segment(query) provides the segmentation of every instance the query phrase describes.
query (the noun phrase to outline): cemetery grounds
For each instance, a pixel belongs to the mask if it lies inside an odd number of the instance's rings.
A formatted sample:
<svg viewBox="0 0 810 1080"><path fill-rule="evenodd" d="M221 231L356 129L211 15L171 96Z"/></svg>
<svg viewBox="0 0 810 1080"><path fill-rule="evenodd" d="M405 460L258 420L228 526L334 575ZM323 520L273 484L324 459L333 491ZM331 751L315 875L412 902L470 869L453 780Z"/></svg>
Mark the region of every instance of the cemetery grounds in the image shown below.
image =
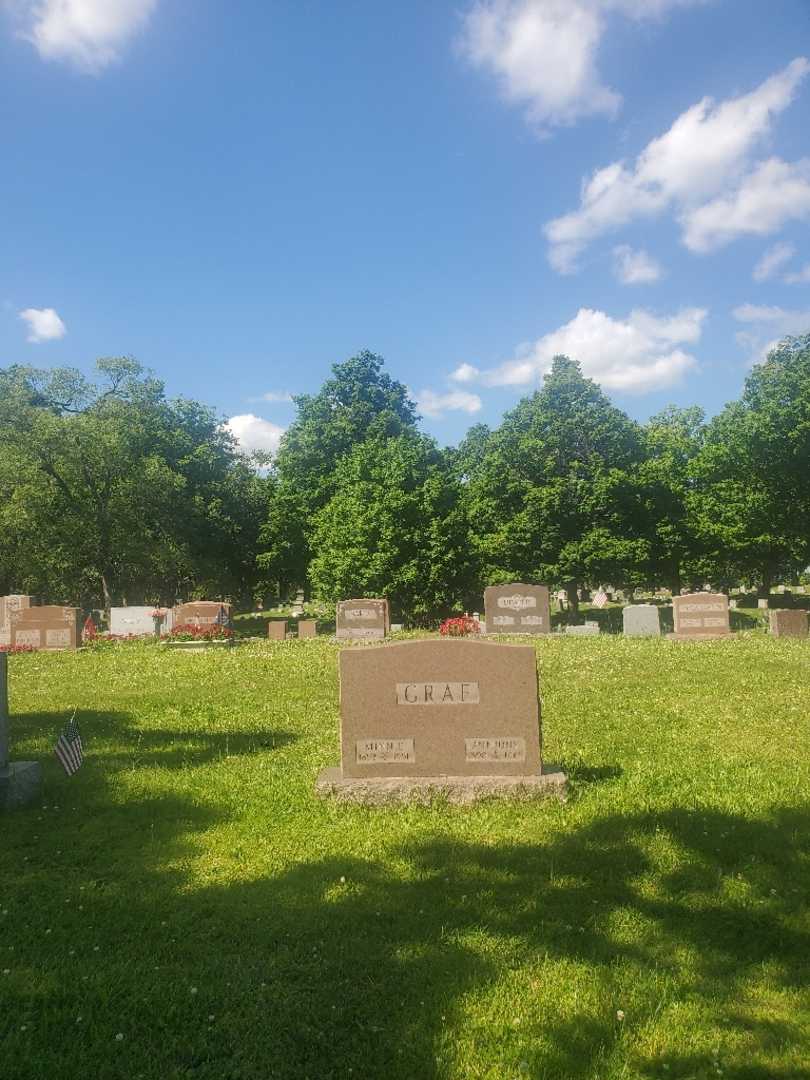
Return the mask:
<svg viewBox="0 0 810 1080"><path fill-rule="evenodd" d="M806 641L772 639L756 629L726 641L686 644L604 635L596 640L551 636L537 640L546 762L563 764L570 777L569 801L369 809L316 801L312 788L318 770L339 761L337 647L326 640L246 643L226 652L179 655L146 643L9 658L13 758L44 761L44 805L0 818L0 1076L5 1080L186 1080L511 1078L679 1078L765 1080L810 1077L810 652ZM85 765L68 780L53 756L54 738L75 707L85 744Z"/></svg>

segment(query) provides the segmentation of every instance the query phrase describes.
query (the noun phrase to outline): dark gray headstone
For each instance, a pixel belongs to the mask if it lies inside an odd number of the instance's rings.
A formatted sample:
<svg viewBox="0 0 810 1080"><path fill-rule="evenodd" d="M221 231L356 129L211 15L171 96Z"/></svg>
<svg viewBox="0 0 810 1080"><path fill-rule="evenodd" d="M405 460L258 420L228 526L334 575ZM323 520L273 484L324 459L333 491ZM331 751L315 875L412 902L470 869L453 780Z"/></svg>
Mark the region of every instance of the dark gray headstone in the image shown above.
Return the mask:
<svg viewBox="0 0 810 1080"><path fill-rule="evenodd" d="M17 762L13 763L9 761L9 719L7 677L8 671L8 655L4 652L0 652L0 810L13 808L30 804L39 798L41 787L41 769L38 762Z"/></svg>

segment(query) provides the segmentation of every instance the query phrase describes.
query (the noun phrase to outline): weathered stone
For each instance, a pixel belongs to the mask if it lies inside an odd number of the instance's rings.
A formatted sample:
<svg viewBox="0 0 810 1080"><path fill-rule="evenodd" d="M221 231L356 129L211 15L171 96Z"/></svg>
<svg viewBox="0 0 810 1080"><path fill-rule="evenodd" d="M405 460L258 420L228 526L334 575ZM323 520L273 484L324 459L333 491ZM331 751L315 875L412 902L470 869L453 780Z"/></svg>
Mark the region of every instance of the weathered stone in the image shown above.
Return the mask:
<svg viewBox="0 0 810 1080"><path fill-rule="evenodd" d="M11 614L11 646L29 645L38 650L51 651L77 648L81 642L81 612L78 608L49 605L19 609Z"/></svg>
<svg viewBox="0 0 810 1080"><path fill-rule="evenodd" d="M484 590L485 618L485 633L490 634L496 633L513 634L545 634L550 632L550 608L548 587L541 585L531 585L520 583L511 583L504 585L490 586Z"/></svg>
<svg viewBox="0 0 810 1080"><path fill-rule="evenodd" d="M11 641L11 619L12 613L32 606L33 597L18 593L0 597L0 645L9 645Z"/></svg>
<svg viewBox="0 0 810 1080"><path fill-rule="evenodd" d="M273 640L285 640L287 631L287 619L270 619L268 622L268 639Z"/></svg>
<svg viewBox="0 0 810 1080"><path fill-rule="evenodd" d="M623 607L623 632L625 636L636 637L655 637L661 634L660 616L659 609L656 605L648 604L640 604Z"/></svg>
<svg viewBox="0 0 810 1080"><path fill-rule="evenodd" d="M792 610L788 609L777 609L770 612L770 632L775 637L795 637L804 638L808 636L808 615L807 611L799 609Z"/></svg>
<svg viewBox="0 0 810 1080"><path fill-rule="evenodd" d="M317 620L298 620L298 639L315 638L317 635Z"/></svg>
<svg viewBox="0 0 810 1080"><path fill-rule="evenodd" d="M598 636L600 633L600 628L598 623L591 622L587 622L583 625L570 625L565 627L565 634L575 636Z"/></svg>
<svg viewBox="0 0 810 1080"><path fill-rule="evenodd" d="M383 639L388 632L390 623L388 601L380 598L365 598L338 602L336 610L336 639L341 640L366 640Z"/></svg>
<svg viewBox="0 0 810 1080"><path fill-rule="evenodd" d="M485 799L495 798L517 800L551 797L565 800L566 776L561 771L552 769L532 775L508 776L453 776L369 778L343 777L341 768L325 768L316 779L316 794L323 798L331 797L341 802L369 805L385 805L405 803L426 804L438 799L457 805L467 805Z"/></svg>
<svg viewBox="0 0 810 1080"><path fill-rule="evenodd" d="M3 651L0 655L0 810L12 809L28 805L38 800L41 792L41 768L39 762L9 762L10 726L8 704L8 656Z"/></svg>
<svg viewBox="0 0 810 1080"><path fill-rule="evenodd" d="M697 640L728 636L730 632L728 599L725 594L702 592L673 597L674 633L668 636L675 640Z"/></svg>

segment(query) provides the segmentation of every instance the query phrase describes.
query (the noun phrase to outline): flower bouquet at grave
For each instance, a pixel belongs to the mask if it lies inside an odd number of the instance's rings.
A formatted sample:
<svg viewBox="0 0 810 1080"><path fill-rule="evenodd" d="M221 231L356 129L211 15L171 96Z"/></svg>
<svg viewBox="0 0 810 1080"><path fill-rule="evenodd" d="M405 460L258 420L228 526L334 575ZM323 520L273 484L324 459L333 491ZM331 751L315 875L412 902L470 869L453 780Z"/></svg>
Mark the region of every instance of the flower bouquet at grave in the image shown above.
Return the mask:
<svg viewBox="0 0 810 1080"><path fill-rule="evenodd" d="M98 636L98 631L91 615L88 615L83 625L82 636L82 642L85 644L92 643Z"/></svg>
<svg viewBox="0 0 810 1080"><path fill-rule="evenodd" d="M480 633L480 625L478 621L470 616L465 615L463 616L449 618L443 621L439 627L439 631L442 636L451 637L463 637Z"/></svg>
<svg viewBox="0 0 810 1080"><path fill-rule="evenodd" d="M211 641L228 640L234 637L234 632L232 628L226 625L213 624L202 626L198 626L191 624L178 624L167 634L162 635L162 640L175 641Z"/></svg>
<svg viewBox="0 0 810 1080"><path fill-rule="evenodd" d="M5 644L0 644L0 653L14 654L25 653L29 653L37 651L33 645L29 644L19 644L15 645Z"/></svg>

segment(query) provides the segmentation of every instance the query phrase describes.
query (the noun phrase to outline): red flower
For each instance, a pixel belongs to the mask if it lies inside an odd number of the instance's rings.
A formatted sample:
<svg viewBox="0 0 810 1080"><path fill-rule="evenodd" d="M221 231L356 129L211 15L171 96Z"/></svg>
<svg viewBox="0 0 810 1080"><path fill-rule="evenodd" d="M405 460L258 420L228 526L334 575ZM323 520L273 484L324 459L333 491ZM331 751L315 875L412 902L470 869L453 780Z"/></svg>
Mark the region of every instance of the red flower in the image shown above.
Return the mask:
<svg viewBox="0 0 810 1080"><path fill-rule="evenodd" d="M446 619L439 627L439 631L442 636L461 637L480 633L480 625L478 621L465 615Z"/></svg>

